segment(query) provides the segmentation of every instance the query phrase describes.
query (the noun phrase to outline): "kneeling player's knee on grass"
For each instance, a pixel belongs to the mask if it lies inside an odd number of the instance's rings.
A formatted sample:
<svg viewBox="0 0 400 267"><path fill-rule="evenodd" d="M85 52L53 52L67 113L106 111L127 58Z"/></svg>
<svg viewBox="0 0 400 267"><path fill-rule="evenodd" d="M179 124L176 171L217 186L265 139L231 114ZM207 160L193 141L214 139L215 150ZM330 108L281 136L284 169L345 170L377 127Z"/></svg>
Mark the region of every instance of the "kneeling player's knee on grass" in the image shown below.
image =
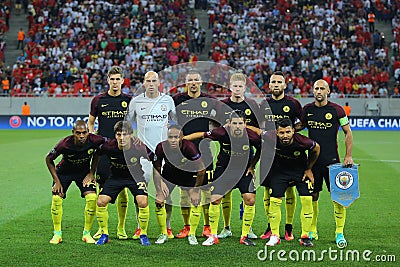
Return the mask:
<svg viewBox="0 0 400 267"><path fill-rule="evenodd" d="M140 208L144 208L148 206L148 201L146 196L136 196L136 200L138 205Z"/></svg>

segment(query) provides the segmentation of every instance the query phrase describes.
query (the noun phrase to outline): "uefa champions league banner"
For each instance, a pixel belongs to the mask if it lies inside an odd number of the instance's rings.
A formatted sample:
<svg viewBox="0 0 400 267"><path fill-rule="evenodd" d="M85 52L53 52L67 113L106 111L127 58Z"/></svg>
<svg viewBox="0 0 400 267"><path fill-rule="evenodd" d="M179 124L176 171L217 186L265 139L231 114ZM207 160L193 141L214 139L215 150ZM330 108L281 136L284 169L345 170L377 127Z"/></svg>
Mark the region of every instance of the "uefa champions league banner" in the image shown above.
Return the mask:
<svg viewBox="0 0 400 267"><path fill-rule="evenodd" d="M83 115L35 115L31 116L9 115L0 115L0 129L71 129L75 121L79 119L88 120L88 114ZM400 117L382 117L360 116L352 116L349 118L351 129L354 130L383 130L400 131Z"/></svg>
<svg viewBox="0 0 400 267"><path fill-rule="evenodd" d="M73 125L76 120L81 120L88 121L88 114L84 115L48 115L26 116L13 115L5 116L0 116L0 129L68 129L72 129Z"/></svg>
<svg viewBox="0 0 400 267"><path fill-rule="evenodd" d="M360 197L359 185L358 172L358 164L355 164L351 167L343 167L341 163L336 164L329 165L329 174L330 188L331 196L332 200L338 203L347 208L357 199Z"/></svg>
<svg viewBox="0 0 400 267"><path fill-rule="evenodd" d="M351 130L384 130L399 131L400 129L400 117L388 116L383 117L381 116L374 117L370 116L350 116L349 118Z"/></svg>

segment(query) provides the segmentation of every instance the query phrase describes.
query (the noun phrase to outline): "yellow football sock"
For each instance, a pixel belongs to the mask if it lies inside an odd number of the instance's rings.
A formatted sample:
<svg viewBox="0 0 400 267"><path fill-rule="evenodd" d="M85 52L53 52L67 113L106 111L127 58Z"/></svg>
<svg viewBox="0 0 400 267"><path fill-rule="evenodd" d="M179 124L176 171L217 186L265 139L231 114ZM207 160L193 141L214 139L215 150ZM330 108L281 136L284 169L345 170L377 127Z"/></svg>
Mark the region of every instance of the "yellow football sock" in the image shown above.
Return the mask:
<svg viewBox="0 0 400 267"><path fill-rule="evenodd" d="M125 228L125 222L127 213L128 205L129 198L127 188L124 188L119 194L117 198L117 202L118 220L118 228L121 229Z"/></svg>
<svg viewBox="0 0 400 267"><path fill-rule="evenodd" d="M194 206L192 205L190 209L190 218L189 222L190 226L190 230L189 235L195 235L200 220L201 214L201 210L202 210L201 206Z"/></svg>
<svg viewBox="0 0 400 267"><path fill-rule="evenodd" d="M108 229L108 216L109 218L108 209L108 205L104 206L106 207L101 207L97 206L96 209L96 214L98 223L100 228L102 229L103 233L104 234L108 235L109 234Z"/></svg>
<svg viewBox="0 0 400 267"><path fill-rule="evenodd" d="M190 220L191 213L190 215L191 210L191 207L181 207L181 212L184 223L184 225L190 225L189 218Z"/></svg>
<svg viewBox="0 0 400 267"><path fill-rule="evenodd" d="M343 206L334 201L333 200L334 210L334 218L335 216L336 229L335 233L343 233L344 229L345 222L346 218L346 208Z"/></svg>
<svg viewBox="0 0 400 267"><path fill-rule="evenodd" d="M210 197L210 191L208 190L204 191L202 191L202 205L203 217L204 225L209 225L209 215Z"/></svg>
<svg viewBox="0 0 400 267"><path fill-rule="evenodd" d="M302 231L301 236L308 236L310 231L311 231L311 225L313 217L313 213L312 196L300 196L301 206L302 204L301 213L301 217L300 215Z"/></svg>
<svg viewBox="0 0 400 267"><path fill-rule="evenodd" d="M211 232L211 234L216 235L218 230L218 226L220 215L220 204L216 205L215 205L211 203L210 205L209 212L209 217Z"/></svg>
<svg viewBox="0 0 400 267"><path fill-rule="evenodd" d="M318 204L318 200L316 201L312 201L313 210L313 214L311 226L311 231L314 233L318 232L317 231L317 222L319 210Z"/></svg>
<svg viewBox="0 0 400 267"><path fill-rule="evenodd" d="M144 207L146 208L139 208L138 218L141 231L140 234L143 235L147 235L147 231L149 219L149 206Z"/></svg>
<svg viewBox="0 0 400 267"><path fill-rule="evenodd" d="M270 199L269 218L270 225L272 234L277 235L279 238L279 230L281 218L281 211L280 207L282 203L282 199L271 197Z"/></svg>
<svg viewBox="0 0 400 267"><path fill-rule="evenodd" d="M224 221L224 227L229 227L230 225L231 214L232 206L232 201L231 197L232 195L232 191L229 191L222 199L222 209Z"/></svg>
<svg viewBox="0 0 400 267"><path fill-rule="evenodd" d="M286 216L286 224L292 224L296 208L296 199L295 186L290 186L292 187L288 187L285 193L285 198Z"/></svg>
<svg viewBox="0 0 400 267"><path fill-rule="evenodd" d="M51 212L53 221L54 231L59 232L61 231L61 226L63 210L62 204L63 200L60 196L56 195L53 195L52 198Z"/></svg>
<svg viewBox="0 0 400 267"><path fill-rule="evenodd" d="M268 219L269 208L270 204L270 197L269 188L265 187L264 190L264 195L263 199L264 205L264 209L266 213Z"/></svg>
<svg viewBox="0 0 400 267"><path fill-rule="evenodd" d="M157 221L159 225L160 229L160 232L167 235L166 216L166 210L164 205L161 207L157 207L157 204L156 207L156 213Z"/></svg>
<svg viewBox="0 0 400 267"><path fill-rule="evenodd" d="M97 195L94 193L90 193L86 195L85 194L86 206L85 204L84 215L85 219L84 226L84 230L86 231L90 231L91 227L92 227L95 216L96 211L96 207Z"/></svg>
<svg viewBox="0 0 400 267"><path fill-rule="evenodd" d="M255 206L249 206L243 203L244 207L243 219L242 224L242 235L240 236L247 236L251 228L255 213Z"/></svg>

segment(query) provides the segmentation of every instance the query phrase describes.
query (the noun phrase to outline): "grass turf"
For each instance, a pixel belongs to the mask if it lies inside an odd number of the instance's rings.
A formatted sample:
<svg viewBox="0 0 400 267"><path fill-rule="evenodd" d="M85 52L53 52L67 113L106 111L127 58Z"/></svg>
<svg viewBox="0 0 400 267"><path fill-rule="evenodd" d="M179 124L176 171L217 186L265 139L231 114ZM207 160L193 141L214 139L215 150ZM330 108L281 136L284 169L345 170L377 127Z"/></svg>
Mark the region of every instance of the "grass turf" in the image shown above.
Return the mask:
<svg viewBox="0 0 400 267"><path fill-rule="evenodd" d="M268 249L270 254L274 248L273 261L269 258L262 262L257 257L257 253L264 248L265 241L256 240L257 247L247 247L239 244L241 225L239 218L240 193L235 190L233 196L232 229L234 236L225 240L220 240L220 244L210 247L190 246L186 239L174 239L163 245L153 244L159 232L155 216L153 199L149 198L151 214L149 228L149 236L152 243L151 247L141 247L138 241L131 240L121 241L115 239L117 218L115 205L109 207L110 216L109 220L111 243L100 247L83 243L80 239L83 227L83 216L84 200L80 198L78 189L74 186L70 187L67 198L64 202L63 228L63 242L57 246L49 244L52 234L52 225L50 211L51 197L51 177L47 170L44 159L47 152L62 138L71 131L19 130L1 130L0 149L4 158L0 163L1 176L0 197L0 266L86 266L90 265L103 266L113 264L119 266L138 265L147 266L164 265L182 266L186 265L207 266L227 265L236 266L257 266L261 265L284 266L288 262L278 260L277 251L284 250L286 254L281 256L301 267L310 264L307 259L301 260L302 249L297 241L289 242L282 241L280 246ZM342 253L342 261L339 253L331 252L331 258L337 255L336 261L329 258L329 249L335 250L333 208L326 190L320 196L320 209L318 225L320 239L316 241L314 249L317 262L323 250L328 250L323 261L328 266L340 266L345 265L358 266L377 265L378 256L387 261L381 266L397 266L393 259L392 255L396 256L396 261L400 261L400 249L397 243L397 239L400 233L398 226L400 215L397 185L400 170L398 132L353 132L354 136L353 157L356 163L360 163L360 185L361 197L348 210L345 232L349 245ZM254 232L259 235L263 232L266 226L266 219L262 202L263 188L257 190L257 202L255 219L253 225ZM129 236L132 236L136 225L133 204L131 200L126 227ZM172 222L172 226L175 233L183 227L179 207L174 207ZM345 261L347 251L348 255L350 250L358 250L360 254L360 261ZM299 206L299 199L294 224L294 233L297 239L300 233ZM371 250L370 262L362 260L362 254L364 250ZM283 233L285 211L282 207L281 235ZM296 253L300 253L300 261L294 260L289 256L295 257ZM343 145L343 135L339 134L339 144ZM201 236L202 220L197 233ZM96 221L91 232L98 230ZM221 213L220 230L223 225ZM340 145L341 157L344 149ZM205 239L199 237L199 243Z"/></svg>

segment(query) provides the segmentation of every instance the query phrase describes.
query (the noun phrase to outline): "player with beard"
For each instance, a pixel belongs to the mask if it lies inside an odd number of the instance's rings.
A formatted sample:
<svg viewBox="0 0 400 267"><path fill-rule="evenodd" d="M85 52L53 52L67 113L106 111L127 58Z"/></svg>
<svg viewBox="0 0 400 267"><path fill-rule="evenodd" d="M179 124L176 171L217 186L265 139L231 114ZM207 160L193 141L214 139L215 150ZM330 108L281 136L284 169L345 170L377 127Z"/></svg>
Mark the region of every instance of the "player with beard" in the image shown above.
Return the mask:
<svg viewBox="0 0 400 267"><path fill-rule="evenodd" d="M280 119L286 118L290 119L293 125L295 125L296 120L300 120L302 113L302 108L300 102L291 96L285 95L286 83L284 74L278 70L271 75L269 83L269 88L271 91L271 96L262 101L260 105L260 110L263 120L261 128L265 128L266 124L278 121ZM292 233L292 226L294 215L296 208L296 196L294 184L293 182L287 189L285 193L286 220L285 231L285 240L290 241L295 239ZM264 206L267 216L270 202L269 192L269 188L265 186L264 193ZM270 238L271 232L269 223L268 226L261 238L266 239ZM265 178L267 173L263 173L264 169L260 161L261 179Z"/></svg>
<svg viewBox="0 0 400 267"><path fill-rule="evenodd" d="M217 102L215 98L202 92L201 93L202 79L199 73L195 71L189 71L186 76L186 84L188 91L174 95L173 97L177 111L178 124L183 125L183 134L186 135L196 132L203 131L209 131L209 125L211 121L212 113L215 109ZM194 234L193 229L191 229L189 224L190 210L189 196L187 195L187 191L181 190L181 211L184 223L184 228L175 236L178 238L183 238ZM204 181L205 184L212 181L214 172L213 167L213 160L210 148L210 142L206 142L202 144L202 149L199 148L200 142L196 140L192 142L200 152L201 149L203 162L209 162L206 171L206 178ZM209 218L209 206L210 192L202 190L202 193L203 205L202 205L204 224L202 235L208 237L210 233Z"/></svg>
<svg viewBox="0 0 400 267"><path fill-rule="evenodd" d="M317 226L319 192L322 191L323 182L324 180L328 190L330 190L329 175L329 171L328 166L340 162L338 150L337 135L340 126L345 134L345 154L343 162L343 166L352 166L354 163L352 157L352 153L353 137L348 118L342 106L333 103L328 100L328 96L330 92L329 86L326 81L321 79L316 81L313 86L313 92L315 101L304 106L303 110L303 114L301 119L302 127L307 127L308 131L309 137L318 142L321 147L321 153L313 169L315 180L313 196L313 214L311 238L318 239ZM336 227L336 244L339 245L339 243L347 245L344 235L344 228L346 217L346 208L333 200L333 204Z"/></svg>
<svg viewBox="0 0 400 267"><path fill-rule="evenodd" d="M225 122L229 121L229 117L233 109L234 110L240 110L244 112L247 126L253 126L259 128L259 124L257 119L260 118L259 113L259 107L256 101L252 99L246 98L244 95L246 89L246 85L247 81L245 75L241 73L234 73L230 79L230 88L231 96L221 101L222 103L219 107L217 112L218 122ZM222 206L224 222L224 228L217 237L220 238L226 238L232 236L232 233L230 227L230 223L232 207L232 199L231 192L229 192L222 198ZM252 239L256 239L258 237L253 232L251 228L248 237ZM240 208L243 210L243 201Z"/></svg>
<svg viewBox="0 0 400 267"><path fill-rule="evenodd" d="M210 210L209 211L211 233L208 239L202 243L205 247L220 243L217 235L221 200L224 195L236 188L239 189L244 201L244 209L241 234L240 243L249 246L255 246L255 244L248 236L254 218L255 210L255 200L254 167L259 158L261 151L261 141L260 136L253 131L246 128L245 117L244 111L236 110L231 113L229 121L227 125L216 128L208 132L197 132L184 137L185 139L192 140L206 138L219 142L220 148L216 165L214 181L212 185ZM258 149L255 156L253 148ZM246 163L245 168L243 171L243 163Z"/></svg>

